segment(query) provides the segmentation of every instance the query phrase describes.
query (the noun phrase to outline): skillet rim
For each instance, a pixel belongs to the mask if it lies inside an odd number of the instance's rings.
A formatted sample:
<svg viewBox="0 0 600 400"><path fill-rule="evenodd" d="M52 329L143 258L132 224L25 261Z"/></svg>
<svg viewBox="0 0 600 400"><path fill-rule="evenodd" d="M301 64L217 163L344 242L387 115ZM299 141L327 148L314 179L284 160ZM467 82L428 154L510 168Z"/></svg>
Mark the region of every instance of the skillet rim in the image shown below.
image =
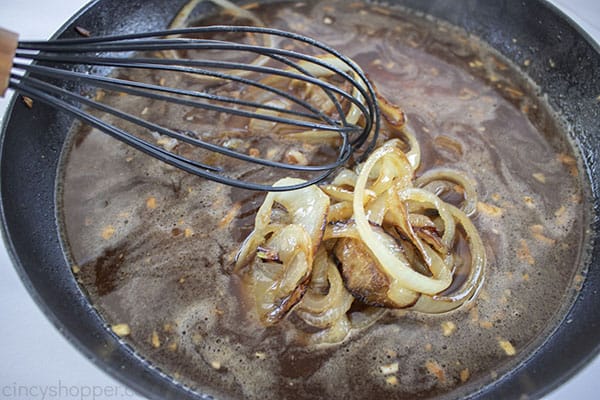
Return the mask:
<svg viewBox="0 0 600 400"><path fill-rule="evenodd" d="M87 346L83 344L75 333L65 328L64 324L54 311L43 299L29 277L27 270L22 263L9 232L10 228L5 213L5 192L0 184L0 204L1 232L8 254L13 265L29 294L48 319L75 348L102 370L120 382L151 398L162 398L155 392L148 392L147 387L123 374L119 367L102 360ZM570 368L564 369L557 379L552 380L531 393L536 398L541 397L558 387L571 378L600 353L600 339L588 355L570 364ZM595 51L596 55L600 56L600 44L557 7L546 0L537 0L541 5L546 7L579 35L581 39ZM529 355L523 362L525 366L551 345L552 340L559 334L565 322L580 302L580 298L586 289L588 275L580 293L570 306L566 309L563 320L557 323L556 327L538 349ZM92 0L81 8L62 25L51 37L55 38L65 33L77 19L89 12L93 7L100 4L104 0ZM12 118L14 105L19 95L15 94L10 101L2 125L2 130L0 136L0 154L4 154L5 148L5 139L9 123ZM484 386L478 391L473 393L468 397L477 398L481 396L494 395L493 388L497 382L493 382ZM499 381L512 381L515 375L523 373L524 366L520 366L507 374L498 378ZM182 395L204 398L201 393L195 392L177 384L178 388L184 389L185 393L178 393ZM597 228L592 236L593 242L590 247L597 251L600 246L598 242L599 232ZM129 349L132 354L142 363L143 368L156 369ZM593 190L593 200L592 207L599 208L597 191ZM588 226L594 227L594 223L598 225L597 216L592 215ZM588 167L586 177L592 185L594 177ZM590 260L590 270L595 262ZM82 291L81 295L85 297Z"/></svg>

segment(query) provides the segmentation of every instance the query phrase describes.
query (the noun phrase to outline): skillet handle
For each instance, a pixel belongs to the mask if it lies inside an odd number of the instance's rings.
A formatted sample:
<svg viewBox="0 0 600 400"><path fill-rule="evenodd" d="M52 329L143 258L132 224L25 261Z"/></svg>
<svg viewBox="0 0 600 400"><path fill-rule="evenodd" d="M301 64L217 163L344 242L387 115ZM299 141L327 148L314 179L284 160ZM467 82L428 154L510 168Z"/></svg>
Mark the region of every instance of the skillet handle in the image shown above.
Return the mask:
<svg viewBox="0 0 600 400"><path fill-rule="evenodd" d="M3 97L8 86L13 61L18 43L18 34L0 27L0 96Z"/></svg>

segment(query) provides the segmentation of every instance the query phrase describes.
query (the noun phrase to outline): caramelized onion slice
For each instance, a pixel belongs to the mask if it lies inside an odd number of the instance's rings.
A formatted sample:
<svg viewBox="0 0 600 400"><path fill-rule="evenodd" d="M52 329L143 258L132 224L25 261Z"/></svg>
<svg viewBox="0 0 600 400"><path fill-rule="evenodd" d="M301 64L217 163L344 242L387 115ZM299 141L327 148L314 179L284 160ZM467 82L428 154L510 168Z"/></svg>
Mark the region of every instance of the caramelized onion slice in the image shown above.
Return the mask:
<svg viewBox="0 0 600 400"><path fill-rule="evenodd" d="M390 290L391 280L382 270L376 260L361 241L349 238L339 239L334 249L334 254L342 266L342 273L346 287L361 302L368 305L381 307L402 308L413 305L419 297L418 293L402 287L397 287L395 291ZM398 256L400 251L390 237L385 239L389 248L395 248L394 252ZM383 231L379 237L385 237Z"/></svg>
<svg viewBox="0 0 600 400"><path fill-rule="evenodd" d="M369 171L367 175L370 182L369 189L379 195L390 189L393 183L397 189L412 187L412 181L414 174L412 167L407 159L405 154L399 149L400 141L397 139L392 139L384 144L378 150L382 149L382 154L377 156L375 160L369 167ZM375 155L374 152L361 167L359 178L363 174L363 170L367 164L369 159Z"/></svg>
<svg viewBox="0 0 600 400"><path fill-rule="evenodd" d="M412 269L406 260L403 260L387 248L384 243L381 243L368 222L362 202L369 175L379 160L385 156L398 151L394 143L388 142L378 149L374 151L364 164L357 180L353 208L357 229L362 240L377 260L390 280L390 293L388 297L393 298L400 295L405 288L412 291L431 295L439 293L446 289L451 283L451 277L434 275L430 277L421 274Z"/></svg>
<svg viewBox="0 0 600 400"><path fill-rule="evenodd" d="M347 316L343 315L341 318L336 321L334 325L326 329L313 334L309 336L308 345L319 346L334 344L338 344L342 342L347 338L349 333L352 326Z"/></svg>
<svg viewBox="0 0 600 400"><path fill-rule="evenodd" d="M420 209L425 210L430 209L436 211L439 215L444 225L442 239L443 243L449 248L451 248L455 237L455 222L448 208L450 204L446 203L434 194L423 189L412 188L408 188L397 192L398 200L402 202L411 202L417 204Z"/></svg>
<svg viewBox="0 0 600 400"><path fill-rule="evenodd" d="M292 307L300 301L306 290L306 283L310 276L313 260L311 246L311 240L308 234L302 226L292 224L285 227L272 235L265 243L265 248L277 254L278 262L264 262L257 257L254 264L246 278L250 280L250 289L254 298L258 317L266 325L271 325L283 318Z"/></svg>
<svg viewBox="0 0 600 400"><path fill-rule="evenodd" d="M332 185L339 186L348 186L354 189L358 175L353 171L349 169L345 169L340 170L332 182Z"/></svg>
<svg viewBox="0 0 600 400"><path fill-rule="evenodd" d="M477 193L475 189L475 185L465 176L459 172L451 169L443 168L439 168L437 169L429 170L415 180L415 186L427 189L429 184L437 181L448 182L460 186L464 192L464 201L460 209L469 217L475 214L477 202ZM442 193L434 193L438 195Z"/></svg>
<svg viewBox="0 0 600 400"><path fill-rule="evenodd" d="M188 27L188 19L192 13L200 3L207 2L211 3L227 12L237 20L249 20L254 26L261 27L265 27L263 21L250 11L240 7L229 0L191 0L183 6L167 28L171 30ZM271 58L263 55L258 55L250 64L258 66L264 66ZM218 80L220 78L206 76L193 73L185 73L189 76L199 80L208 81ZM164 50L161 53L164 58L178 59L180 58L176 50ZM264 47L274 47L274 41L272 35L264 35ZM242 70L232 71L239 76L245 76L250 75L251 71ZM172 35L168 38L174 38L180 35Z"/></svg>
<svg viewBox="0 0 600 400"><path fill-rule="evenodd" d="M412 308L412 310L429 313L443 313L457 308L473 298L483 284L486 259L485 250L480 236L477 230L467 215L462 211L456 207L448 204L448 208L457 223L463 227L471 255L471 265L467 278L461 287L449 294L443 294L431 296L426 295L422 296Z"/></svg>
<svg viewBox="0 0 600 400"><path fill-rule="evenodd" d="M341 221L345 221L352 218L353 211L352 206L352 201L343 201L330 206L328 215L327 216L327 223L329 224Z"/></svg>
<svg viewBox="0 0 600 400"><path fill-rule="evenodd" d="M249 120L248 129L249 134L259 136L271 133L277 133L279 129L278 125L276 122L255 118ZM289 109L291 106L288 101L284 101L279 99L274 99L267 101L261 103L266 106L275 107L284 110ZM280 115L279 111L268 109L258 109L254 112L257 114L276 117Z"/></svg>
<svg viewBox="0 0 600 400"><path fill-rule="evenodd" d="M377 93L377 99L378 99L381 112L387 127L393 132L402 136L409 148L406 153L406 157L414 172L418 169L421 159L421 155L420 146L416 137L410 128L406 124L406 117L402 109L397 105L392 103L379 93Z"/></svg>
<svg viewBox="0 0 600 400"><path fill-rule="evenodd" d="M317 186L310 186L299 190L284 192L269 192L257 213L255 220L255 228L244 242L236 258L236 271L249 263L254 256L257 249L265 239L267 235L274 232L272 217L273 208L276 203L284 208L287 215L287 223L294 224L302 226L311 238L310 248L312 255L316 254L324 231L330 200ZM294 178L283 178L273 185L282 186L298 184L305 181Z"/></svg>
<svg viewBox="0 0 600 400"><path fill-rule="evenodd" d="M348 222L334 224L327 227L324 240L338 239L332 251L340 263L345 285L352 295L365 304L380 307L404 308L414 304L418 297L416 292L400 286L395 287L394 291L390 290L392 282L367 247L362 243L358 230L353 220ZM379 242L398 258L408 263L400 247L393 237L386 233L381 227L371 226Z"/></svg>
<svg viewBox="0 0 600 400"><path fill-rule="evenodd" d="M314 261L312 278L306 294L296 310L296 313L304 319L308 323L317 326L302 316L308 314L324 314L330 312L331 309L341 308L343 313L347 311L352 301L352 297L345 287L337 267L324 248L321 248L317 254ZM323 286L327 286L327 290L323 290ZM331 321L325 323L330 326Z"/></svg>

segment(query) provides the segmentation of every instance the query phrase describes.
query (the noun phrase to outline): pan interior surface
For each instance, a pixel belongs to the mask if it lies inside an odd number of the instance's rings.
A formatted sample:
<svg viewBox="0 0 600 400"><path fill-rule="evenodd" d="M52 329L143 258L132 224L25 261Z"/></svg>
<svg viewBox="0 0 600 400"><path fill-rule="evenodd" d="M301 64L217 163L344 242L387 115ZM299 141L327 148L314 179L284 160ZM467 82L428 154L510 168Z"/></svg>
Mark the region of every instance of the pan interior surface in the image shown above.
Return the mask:
<svg viewBox="0 0 600 400"><path fill-rule="evenodd" d="M336 2L320 2L252 8L252 12L266 25L318 37L359 63L382 94L405 109L409 128L417 133L423 148L423 168L450 167L471 172L469 176L479 183L479 215L475 221L482 233L490 261L480 299L461 311L432 317L413 313L395 313L338 345L310 350L290 339L291 322L266 330L246 315L241 285L231 266L236 252L251 228L263 195L232 189L185 174L152 160L89 128L75 129L65 156L59 197L65 241L80 283L99 312L110 325L129 329L125 341L138 353L188 387L220 398L311 397L323 392L332 398L390 397L407 398L450 395L481 386L518 365L544 340L573 299L583 278L581 255L585 250L586 192L579 178L578 162L563 127L543 99L536 95L537 88L494 51L454 27L393 8ZM204 131L203 116L171 105L103 93L102 101L132 113L151 114L151 118L175 124L190 121L185 130ZM197 23L228 23L228 15L215 14ZM402 373L382 374L388 366L404 365ZM149 80L187 79L154 73ZM354 382L341 388L329 382ZM199 85L192 77L185 85Z"/></svg>
<svg viewBox="0 0 600 400"><path fill-rule="evenodd" d="M195 398L202 392L220 398L283 396L298 398L374 395L393 398L522 395L538 396L578 365L577 359L569 360L564 370L541 375L532 371L541 350L568 337L558 325L594 298L576 295L589 291L594 274L585 269L598 248L593 247L593 198L587 180L598 171L585 169L591 156L573 149L597 138L586 134L589 110L573 110L574 104L550 95L558 89L537 76L562 61L555 54L542 61L526 53L517 61L513 53L521 39L505 41L484 36L486 24L475 26L465 21L477 2L466 2L463 17L434 1L407 5L447 19L482 37L510 57L511 61L455 27L399 8L336 2L251 8L271 26L307 32L356 59L381 91L405 108L411 128L419 132L427 166L458 166L478 181L482 205L477 219L491 259L484 289L472 307L435 318L413 314L392 317L336 347L310 351L286 342L284 329L265 330L250 324L238 327L245 314L238 306L235 279L228 270L233 256L252 223L253 213L263 200L260 195L231 190L167 168L94 131L82 127L44 107L29 111L16 107L3 140L2 186L5 227L20 274L72 339L103 366L146 395L157 398ZM24 185L11 179L9 148L22 146L13 133L17 126L31 126L27 112L39 114L51 129L48 140L34 139L33 148L41 152L46 172ZM138 10L128 10L139 25L111 27L116 30L141 30L169 23L163 15L173 15L182 4L166 6L150 3L148 23ZM18 225L18 215L37 214L29 196L8 198L5 193L35 189L41 199L57 210L58 221L43 215L23 217L28 223ZM124 6L109 1L96 3L76 23L103 29L97 14L108 16L107 10ZM174 112L117 99L106 99L141 112L146 106L159 118L187 118ZM224 229L217 229L225 212L240 203L240 218ZM106 325L128 324L132 333L119 340ZM597 342L582 342L573 354L595 353ZM71 307L51 298L58 294L74 299L72 307L82 312L76 319ZM391 375L382 374L382 367L397 364L407 369ZM446 336L442 325L450 321L459 328ZM571 335L582 334L588 327L574 323ZM485 5L477 11L483 21L491 18ZM37 164L25 169L26 175L35 176ZM45 244L30 253L30 242ZM579 90L593 92L596 81ZM501 11L512 2L498 2ZM590 314L590 324L597 323L597 315ZM336 382L344 382L345 395Z"/></svg>

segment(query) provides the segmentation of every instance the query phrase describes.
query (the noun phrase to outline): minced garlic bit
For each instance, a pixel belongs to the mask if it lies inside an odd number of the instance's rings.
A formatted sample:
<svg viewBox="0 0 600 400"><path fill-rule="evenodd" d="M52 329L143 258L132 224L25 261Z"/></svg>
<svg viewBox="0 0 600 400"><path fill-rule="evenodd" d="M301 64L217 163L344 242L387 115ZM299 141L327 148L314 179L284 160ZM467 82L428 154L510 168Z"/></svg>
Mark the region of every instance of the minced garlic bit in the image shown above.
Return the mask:
<svg viewBox="0 0 600 400"><path fill-rule="evenodd" d="M524 196L523 199L527 207L531 209L535 208L535 204L533 198L529 196Z"/></svg>
<svg viewBox="0 0 600 400"><path fill-rule="evenodd" d="M465 87L460 90L458 98L461 100L470 100L476 97L477 95L478 94L474 91L470 89Z"/></svg>
<svg viewBox="0 0 600 400"><path fill-rule="evenodd" d="M566 208L564 205L561 205L561 207L555 211L554 215L557 219L561 219L565 216Z"/></svg>
<svg viewBox="0 0 600 400"><path fill-rule="evenodd" d="M581 274L577 274L573 279L574 289L577 291L581 290L583 288L583 284L585 280L585 276Z"/></svg>
<svg viewBox="0 0 600 400"><path fill-rule="evenodd" d="M372 67L373 66L378 66L382 65L383 61L379 58L376 59L371 62Z"/></svg>
<svg viewBox="0 0 600 400"><path fill-rule="evenodd" d="M222 229L230 225L231 223L235 218L239 212L241 208L241 202L235 202L231 207L229 210L221 220L218 225L220 229Z"/></svg>
<svg viewBox="0 0 600 400"><path fill-rule="evenodd" d="M210 362L211 367L216 370L219 370L221 367L221 363L218 361L214 360Z"/></svg>
<svg viewBox="0 0 600 400"><path fill-rule="evenodd" d="M154 348L159 348L161 344L160 339L157 332L153 330L151 338L151 343Z"/></svg>
<svg viewBox="0 0 600 400"><path fill-rule="evenodd" d="M291 163L289 164L304 165L308 165L308 160L306 156L301 152L298 150L293 149L288 151L285 157L286 157L286 162Z"/></svg>
<svg viewBox="0 0 600 400"><path fill-rule="evenodd" d="M157 138L156 144L160 145L161 146L166 150L168 151L172 151L179 143L177 139L163 136L158 139Z"/></svg>
<svg viewBox="0 0 600 400"><path fill-rule="evenodd" d="M486 203L480 201L480 202L477 203L477 210L482 214L483 214L496 218L498 218L502 216L503 212L502 208Z"/></svg>
<svg viewBox="0 0 600 400"><path fill-rule="evenodd" d="M73 265L72 264L71 269L74 274L78 274L80 271L80 267L77 265Z"/></svg>
<svg viewBox="0 0 600 400"><path fill-rule="evenodd" d="M203 341L203 336L199 333L194 333L192 336L191 340L194 345L200 345Z"/></svg>
<svg viewBox="0 0 600 400"><path fill-rule="evenodd" d="M386 349L385 352L387 357L392 358L394 358L398 356L397 352L391 349Z"/></svg>
<svg viewBox="0 0 600 400"><path fill-rule="evenodd" d="M524 93L521 91L515 88L511 87L505 87L504 90L509 96L515 99L519 99L523 97L524 97Z"/></svg>
<svg viewBox="0 0 600 400"><path fill-rule="evenodd" d="M392 376L387 376L385 380L389 385L396 386L398 384L398 380L396 376L390 375Z"/></svg>
<svg viewBox="0 0 600 400"><path fill-rule="evenodd" d="M521 260L525 261L526 262L530 265L534 265L535 264L535 260L531 254L529 247L525 239L521 239L520 242L520 246L518 250L517 251L517 257Z"/></svg>
<svg viewBox="0 0 600 400"><path fill-rule="evenodd" d="M154 210L157 206L156 198L154 197L149 197L146 201L146 208L149 210Z"/></svg>
<svg viewBox="0 0 600 400"><path fill-rule="evenodd" d="M544 174L542 173L533 173L532 175L534 179L535 179L541 183L546 183L546 178Z"/></svg>
<svg viewBox="0 0 600 400"><path fill-rule="evenodd" d="M493 323L490 321L480 321L479 324L481 328L485 329L489 329L493 328Z"/></svg>
<svg viewBox="0 0 600 400"><path fill-rule="evenodd" d="M570 196L570 201L576 204L580 204L581 203L583 199L581 195L579 194L574 194Z"/></svg>
<svg viewBox="0 0 600 400"><path fill-rule="evenodd" d="M460 371L460 379L462 383L466 382L469 378L470 376L470 372L468 368L466 368Z"/></svg>
<svg viewBox="0 0 600 400"><path fill-rule="evenodd" d="M112 331L116 334L121 337L127 336L131 334L131 330L128 324L122 323L120 324L116 324L111 326Z"/></svg>
<svg viewBox="0 0 600 400"><path fill-rule="evenodd" d="M84 37L89 37L91 36L91 32L87 29L80 26L76 26L75 29L76 32L80 35Z"/></svg>
<svg viewBox="0 0 600 400"><path fill-rule="evenodd" d="M102 100L105 96L106 92L101 89L98 89L95 94L94 99L94 100L98 102Z"/></svg>
<svg viewBox="0 0 600 400"><path fill-rule="evenodd" d="M257 359L262 360L266 359L266 353L262 352L257 352L254 354Z"/></svg>
<svg viewBox="0 0 600 400"><path fill-rule="evenodd" d="M109 226L104 227L101 233L102 238L105 240L107 240L111 238L114 234L116 230L112 225L107 225Z"/></svg>
<svg viewBox="0 0 600 400"><path fill-rule="evenodd" d="M190 228L185 228L184 231L184 237L187 238L188 238L194 235L194 231Z"/></svg>
<svg viewBox="0 0 600 400"><path fill-rule="evenodd" d="M470 320L473 323L475 323L479 321L479 311L477 307L475 306L469 310Z"/></svg>
<svg viewBox="0 0 600 400"><path fill-rule="evenodd" d="M447 337L453 334L456 330L456 324L451 321L445 321L441 323L441 324L443 336Z"/></svg>
<svg viewBox="0 0 600 400"><path fill-rule="evenodd" d="M398 362L396 362L389 364L385 365L381 365L379 368L381 373L384 375L389 375L397 373L399 370L399 366Z"/></svg>
<svg viewBox="0 0 600 400"><path fill-rule="evenodd" d="M22 100L24 104L25 104L27 108L31 109L33 106L33 99L31 98L26 96L22 96Z"/></svg>
<svg viewBox="0 0 600 400"><path fill-rule="evenodd" d="M568 166L576 166L577 164L577 162L575 158L567 154L563 153L559 153L557 156L557 159L562 163Z"/></svg>
<svg viewBox="0 0 600 400"><path fill-rule="evenodd" d="M490 299L489 293L484 289L483 289L480 291L479 298L484 301L489 301Z"/></svg>
<svg viewBox="0 0 600 400"><path fill-rule="evenodd" d="M274 160L278 152L277 148L273 147L272 147L267 150L266 157L267 160Z"/></svg>
<svg viewBox="0 0 600 400"><path fill-rule="evenodd" d="M436 377L440 382L445 382L445 375L444 371L436 360L430 360L425 363L425 366L429 373L430 373Z"/></svg>
<svg viewBox="0 0 600 400"><path fill-rule="evenodd" d="M484 65L481 61L476 59L476 60L471 61L467 64L472 68L480 68L484 66Z"/></svg>
<svg viewBox="0 0 600 400"><path fill-rule="evenodd" d="M499 339L498 342L500 346L508 356L513 356L517 353L514 347L510 342L510 341L503 339Z"/></svg>
<svg viewBox="0 0 600 400"><path fill-rule="evenodd" d="M543 234L544 228L542 225L536 224L531 226L530 225L530 230L533 237L540 242L547 245L554 245L557 241L553 239L548 237Z"/></svg>

